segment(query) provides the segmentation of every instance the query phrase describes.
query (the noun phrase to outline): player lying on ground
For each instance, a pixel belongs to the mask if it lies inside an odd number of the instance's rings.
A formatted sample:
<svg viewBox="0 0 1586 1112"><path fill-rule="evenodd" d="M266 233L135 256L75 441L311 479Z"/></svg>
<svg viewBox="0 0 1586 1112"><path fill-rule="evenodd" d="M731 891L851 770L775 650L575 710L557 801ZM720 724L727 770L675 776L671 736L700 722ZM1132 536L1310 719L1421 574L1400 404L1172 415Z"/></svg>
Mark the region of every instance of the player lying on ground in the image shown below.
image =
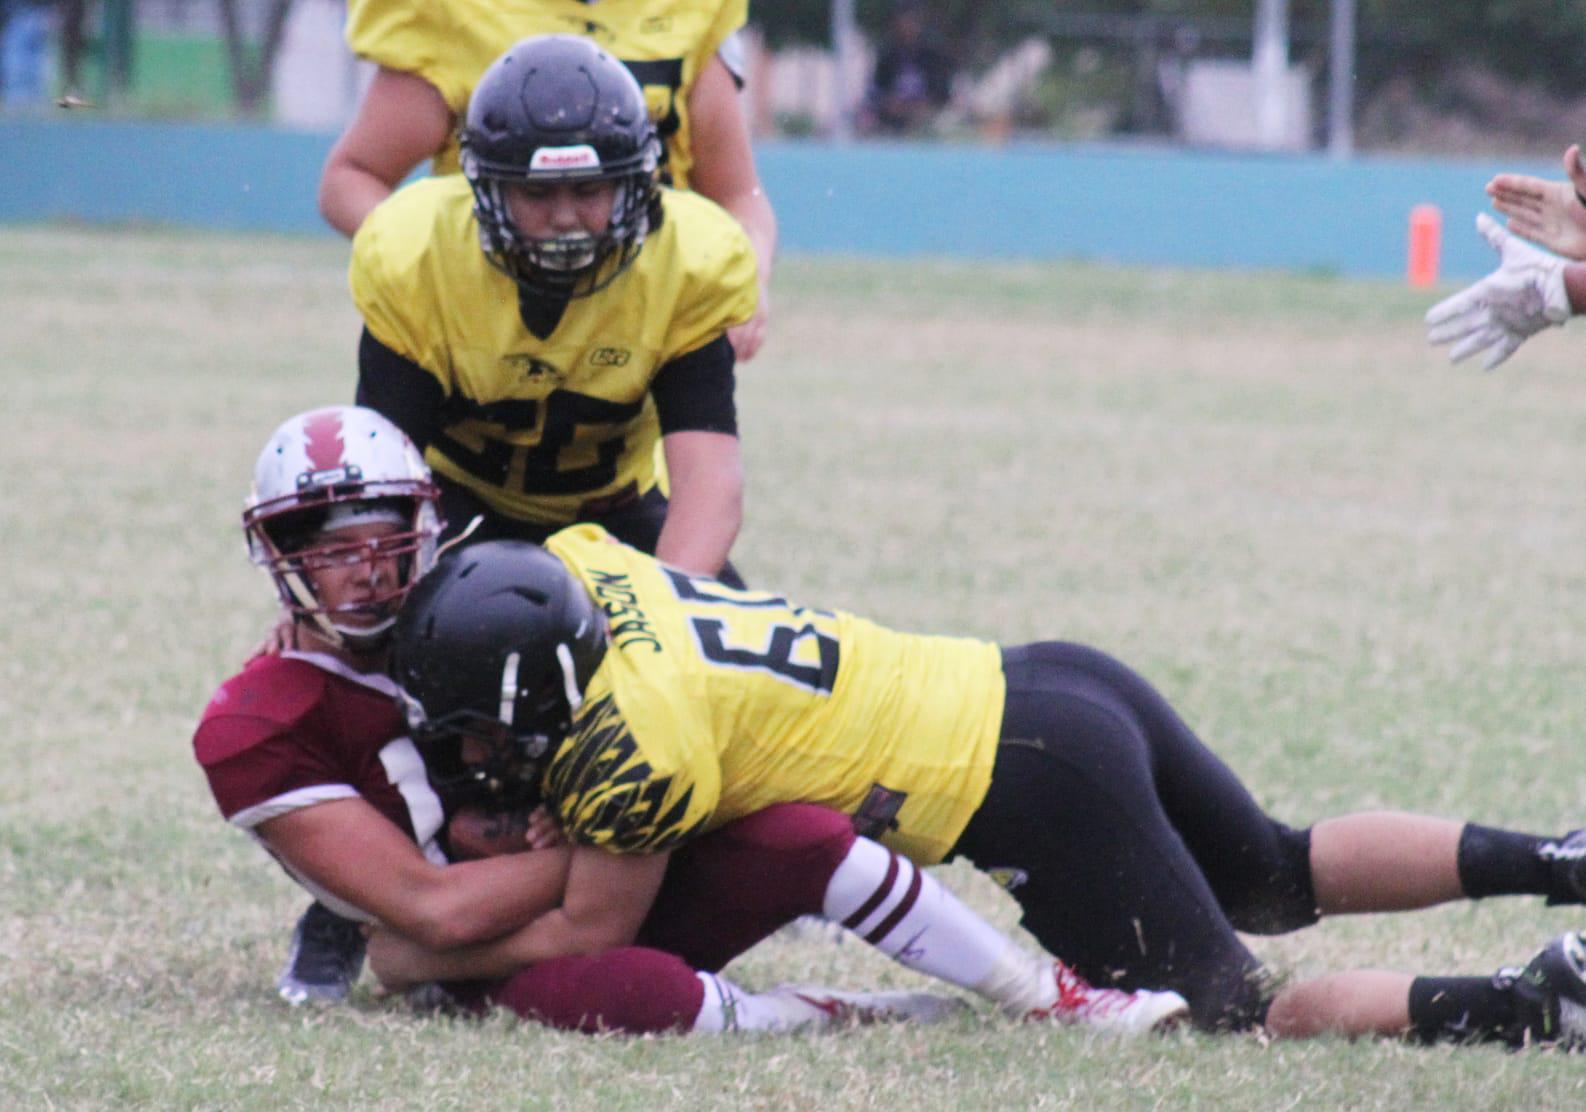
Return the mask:
<svg viewBox="0 0 1586 1112"><path fill-rule="evenodd" d="M408 440L379 414L337 406L295 417L276 431L259 458L244 524L253 558L268 569L296 622L293 650L257 657L216 692L195 734L195 750L222 813L260 842L303 886L342 917L385 925L437 950L485 942L517 930L561 904L571 853L561 846L448 865L447 814L406 731L395 688L383 670L394 611L414 578L430 564L439 527L430 475ZM727 962L799 915L818 915L890 937L866 917L869 893L880 890L894 859L878 845L856 836L848 817L814 805L764 807L697 840L676 855L632 931L482 983L453 986L465 1003L502 1005L559 1027L632 1031L768 1029L827 1023L849 1016L936 1018L951 1010L949 1000L907 993L847 994L819 988L748 994L718 975ZM945 892L933 886L910 895L907 919L917 937L906 951L880 944L905 965L979 993L1017 1016L1036 1015L1122 1033L1141 1032L1185 1012L1176 994L1090 988L1058 962L1026 954Z"/></svg>
<svg viewBox="0 0 1586 1112"><path fill-rule="evenodd" d="M840 809L883 845L864 852L889 859L883 878L847 918L885 951L905 955L930 931L917 915L941 890L920 868L960 854L1008 883L1034 936L1092 983L1177 990L1203 1029L1265 1028L1283 1037L1331 1033L1573 1042L1586 1036L1585 948L1574 934L1553 941L1527 968L1489 977L1422 977L1363 969L1275 987L1235 932L1281 933L1314 923L1320 915L1420 908L1450 900L1525 893L1574 904L1586 893L1586 837L1547 838L1406 813L1359 813L1295 830L1271 818L1153 688L1119 662L1084 646L1051 642L1002 649L980 641L898 634L847 614L804 608L772 594L736 590L665 566L587 525L556 534L545 548L510 541L475 545L448 556L410 593L396 627L392 673L410 696L415 739L450 779L517 806L548 805L574 844L562 906L499 942L442 953L385 932L372 941L371 964L393 986L472 970L506 976L523 965L624 944L635 937L673 854L735 819L777 802L803 801Z"/></svg>
<svg viewBox="0 0 1586 1112"><path fill-rule="evenodd" d="M653 0L594 11L559 0L523 0L510 4L478 0L352 0L344 32L350 49L379 66L353 119L328 156L319 187L319 206L327 222L350 238L371 210L424 161L432 159L435 174L455 173L461 168L456 135L478 78L500 54L525 36L570 31L585 33L624 63L644 87L649 113L663 145L661 167L668 185L696 191L718 203L740 222L756 250L760 293L754 318L729 332L740 361L750 360L763 341L768 321L768 291L777 236L774 211L758 180L742 103L743 57L737 34L747 18L746 0Z"/></svg>

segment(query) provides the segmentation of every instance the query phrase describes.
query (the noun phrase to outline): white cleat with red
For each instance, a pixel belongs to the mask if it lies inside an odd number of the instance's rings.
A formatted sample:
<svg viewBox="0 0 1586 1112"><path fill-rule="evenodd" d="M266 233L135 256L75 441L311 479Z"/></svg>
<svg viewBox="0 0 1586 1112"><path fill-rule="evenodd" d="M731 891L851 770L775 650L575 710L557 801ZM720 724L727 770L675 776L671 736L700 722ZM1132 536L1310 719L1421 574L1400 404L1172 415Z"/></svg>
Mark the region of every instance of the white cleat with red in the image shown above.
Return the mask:
<svg viewBox="0 0 1586 1112"><path fill-rule="evenodd" d="M1061 962L1054 960L1051 965L1053 981L1052 1004L1031 1010L1025 1017L1031 1020L1049 1020L1122 1036L1133 1036L1166 1029L1183 1020L1189 1012L1187 1001L1175 991L1128 990L1095 987Z"/></svg>

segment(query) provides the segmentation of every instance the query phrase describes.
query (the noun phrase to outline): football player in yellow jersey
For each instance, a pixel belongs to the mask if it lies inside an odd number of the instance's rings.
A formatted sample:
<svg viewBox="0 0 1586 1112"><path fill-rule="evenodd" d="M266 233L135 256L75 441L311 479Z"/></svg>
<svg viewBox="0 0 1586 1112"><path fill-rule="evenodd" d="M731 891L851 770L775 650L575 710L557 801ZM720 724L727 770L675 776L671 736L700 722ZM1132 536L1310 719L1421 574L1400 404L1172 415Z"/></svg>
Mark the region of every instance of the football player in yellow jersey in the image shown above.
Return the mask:
<svg viewBox="0 0 1586 1112"><path fill-rule="evenodd" d="M509 46L530 34L569 33L584 36L623 61L640 81L661 141L663 179L679 189L693 189L717 202L743 225L758 258L760 295L753 318L729 332L741 361L752 357L763 341L768 319L768 289L778 233L774 212L758 180L740 96L743 62L737 35L747 16L747 0L613 0L596 6L575 0L351 0L344 33L350 49L379 66L354 119L330 152L321 180L318 203L327 222L351 237L370 211L426 159L438 175L460 169L456 132L479 76Z"/></svg>
<svg viewBox="0 0 1586 1112"><path fill-rule="evenodd" d="M349 283L365 324L360 350L359 403L382 412L422 447L443 491L443 514L454 529L483 514L481 537L501 535L537 540L571 521L599 520L618 536L693 572L721 575L741 519L742 479L733 395L734 352L724 332L750 315L755 301L754 254L738 223L710 201L656 184L658 145L639 85L625 66L585 38L556 35L523 40L497 60L479 82L462 135L464 174L422 180L399 191L373 211L355 236ZM655 446L659 438L671 480L671 504L658 488Z"/></svg>
<svg viewBox="0 0 1586 1112"><path fill-rule="evenodd" d="M690 576L583 525L554 535L545 548L507 541L471 546L442 561L408 596L394 635L393 675L405 689L416 740L452 786L520 804L548 803L574 844L563 906L497 944L437 955L387 935L375 941L375 970L394 983L481 967L495 974L554 956L626 944L649 905L674 847L768 803L802 801L848 811L858 830L896 851L856 872L825 910L903 961L950 963L953 934L914 918L921 902L943 898L918 867L961 854L1006 883L1037 940L1093 983L1182 993L1198 1026L1219 1031L1263 1024L1275 1035L1364 1034L1586 1046L1586 938L1573 932L1556 938L1527 965L1487 977L1425 977L1363 969L1276 986L1235 932L1281 933L1314 923L1321 915L1409 909L1500 894L1539 894L1558 904L1586 901L1586 835L1551 838L1399 812L1355 813L1296 830L1266 815L1239 781L1147 682L1116 660L1085 646L1053 642L1001 649L980 641L899 634L853 617Z"/></svg>

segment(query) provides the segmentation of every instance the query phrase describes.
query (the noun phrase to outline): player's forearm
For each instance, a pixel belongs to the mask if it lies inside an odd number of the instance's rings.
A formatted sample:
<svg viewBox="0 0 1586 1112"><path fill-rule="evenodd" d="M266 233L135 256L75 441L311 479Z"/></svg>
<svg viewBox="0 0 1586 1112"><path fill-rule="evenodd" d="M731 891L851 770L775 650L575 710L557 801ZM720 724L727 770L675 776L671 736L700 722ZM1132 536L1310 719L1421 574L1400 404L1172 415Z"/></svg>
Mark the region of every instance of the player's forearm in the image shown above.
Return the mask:
<svg viewBox="0 0 1586 1112"><path fill-rule="evenodd" d="M718 201L742 226L755 252L759 287L763 290L769 286L778 240L778 228L774 210L769 199L756 180L751 186L723 198Z"/></svg>
<svg viewBox="0 0 1586 1112"><path fill-rule="evenodd" d="M443 951L502 938L547 914L560 904L565 886L569 854L564 848L506 855L451 865L441 870L423 895L417 899L405 922L392 922L394 928L428 948Z"/></svg>
<svg viewBox="0 0 1586 1112"><path fill-rule="evenodd" d="M743 478L740 465L735 459L718 470L681 476L674 469L672 496L656 549L657 559L690 573L717 576L726 561L742 521Z"/></svg>
<svg viewBox="0 0 1586 1112"><path fill-rule="evenodd" d="M599 953L631 944L633 940L631 933L612 929L609 924L575 922L559 907L539 917L527 926L493 941L447 949L425 948L408 956L400 973L400 982L408 984L429 980L491 979L507 977L533 964L562 957Z"/></svg>

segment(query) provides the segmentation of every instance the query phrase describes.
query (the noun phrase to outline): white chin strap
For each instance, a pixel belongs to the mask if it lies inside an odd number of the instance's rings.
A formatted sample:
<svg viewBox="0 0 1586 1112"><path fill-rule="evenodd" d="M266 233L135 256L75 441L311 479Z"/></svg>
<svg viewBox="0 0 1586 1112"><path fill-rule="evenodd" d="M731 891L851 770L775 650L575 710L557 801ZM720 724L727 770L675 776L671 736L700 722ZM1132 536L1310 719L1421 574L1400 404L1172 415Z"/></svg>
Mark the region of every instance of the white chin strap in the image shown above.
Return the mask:
<svg viewBox="0 0 1586 1112"><path fill-rule="evenodd" d="M331 621L329 625L345 638L352 640L369 639L384 634L394 626L396 619L395 615L391 615L373 625L356 627L344 625Z"/></svg>

